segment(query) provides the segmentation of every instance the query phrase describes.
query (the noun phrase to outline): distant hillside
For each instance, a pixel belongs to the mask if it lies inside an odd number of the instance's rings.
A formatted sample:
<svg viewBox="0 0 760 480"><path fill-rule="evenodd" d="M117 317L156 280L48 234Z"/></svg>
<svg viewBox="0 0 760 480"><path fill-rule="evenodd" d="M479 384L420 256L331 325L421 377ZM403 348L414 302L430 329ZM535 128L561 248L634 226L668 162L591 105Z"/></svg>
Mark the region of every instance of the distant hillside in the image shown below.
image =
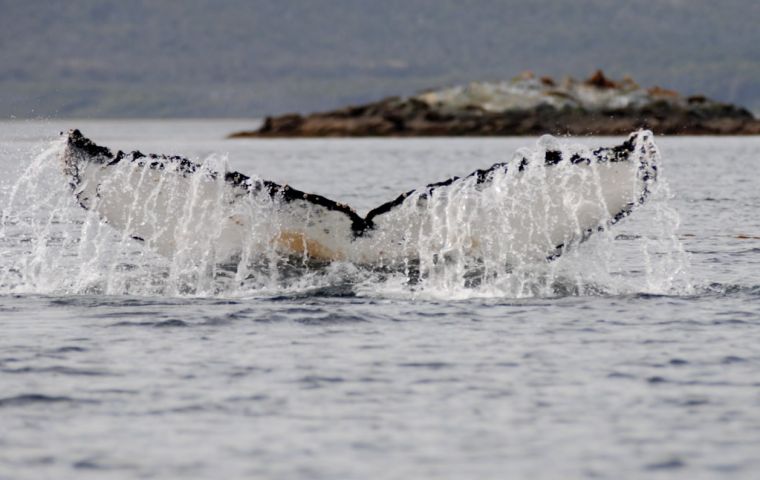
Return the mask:
<svg viewBox="0 0 760 480"><path fill-rule="evenodd" d="M602 0L551 1L359 0L214 0L162 1L132 0L128 2L72 0L61 2L0 0L0 118L39 116L199 116L250 117L294 111L307 112L378 99L393 94L407 95L428 87L510 78L523 70L559 77L567 74L581 76L599 67L617 78L629 74L645 85L659 85L689 94L703 93L715 99L760 109L760 2L753 0L651 0L643 3Z"/></svg>

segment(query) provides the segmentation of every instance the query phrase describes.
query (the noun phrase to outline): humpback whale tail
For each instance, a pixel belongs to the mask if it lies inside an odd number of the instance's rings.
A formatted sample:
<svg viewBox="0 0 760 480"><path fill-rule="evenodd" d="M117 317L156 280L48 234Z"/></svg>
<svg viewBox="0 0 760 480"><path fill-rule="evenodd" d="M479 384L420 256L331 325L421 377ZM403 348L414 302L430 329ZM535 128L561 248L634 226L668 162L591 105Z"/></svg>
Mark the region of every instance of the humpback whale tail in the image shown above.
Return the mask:
<svg viewBox="0 0 760 480"><path fill-rule="evenodd" d="M203 256L219 263L227 261L252 262L269 255L279 255L311 262L345 261L380 269L433 269L442 262L486 263L505 266L551 260L593 233L620 221L646 200L657 174L658 155L651 131L637 131L617 147L570 151L560 147L552 137L543 137L536 152L520 152L510 161L404 193L361 216L350 207L328 198L234 172L215 170L179 156L117 152L96 144L74 129L68 133L62 168L81 207L92 211L126 238L132 238L165 256Z"/></svg>

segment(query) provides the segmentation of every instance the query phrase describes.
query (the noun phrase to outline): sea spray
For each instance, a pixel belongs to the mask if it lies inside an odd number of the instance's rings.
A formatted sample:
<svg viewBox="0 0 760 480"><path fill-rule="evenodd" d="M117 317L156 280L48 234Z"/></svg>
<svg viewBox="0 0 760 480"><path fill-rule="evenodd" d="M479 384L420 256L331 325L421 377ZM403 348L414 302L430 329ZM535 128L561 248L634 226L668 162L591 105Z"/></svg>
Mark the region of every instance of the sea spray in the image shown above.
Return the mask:
<svg viewBox="0 0 760 480"><path fill-rule="evenodd" d="M671 193L660 168L659 181L647 184L646 204L638 205L633 214L617 218L601 215L597 231L582 232L583 216L590 212L609 211L601 186L607 181L599 165L592 161L585 171L565 162L546 168L543 161L547 152L561 150L564 158L589 158L591 152L584 145L561 145L554 137L541 138L536 148L519 150L504 171L497 173L487 188L479 188L473 179L427 202L429 225L420 231L416 242L419 270L411 291L414 296L440 298L500 297L510 298L605 294L682 294L691 292L688 259L676 235L679 221L678 213L670 206ZM552 242L547 236L558 212L569 217L564 221L576 223L576 237L562 246L562 256L539 259L541 249L533 251L532 247L543 241ZM660 166L660 153L645 137L634 144L634 156L647 155L654 166ZM386 294L396 294L402 291L403 279L395 278L380 288ZM559 176L562 188L550 187L549 171ZM594 190L586 193L578 190L578 185ZM631 198L632 204L642 203L644 199ZM514 234L515 230L523 232L518 239ZM657 175L654 170L646 175Z"/></svg>
<svg viewBox="0 0 760 480"><path fill-rule="evenodd" d="M555 138L543 137L534 149L520 149L504 170L497 170L487 188L472 179L460 182L443 194L424 199L422 211L409 211L404 229L401 261L384 265L366 265L349 261L321 263L284 254L273 247L283 227L278 220L287 206L276 198L264 200L261 196L233 203L224 184L225 158L209 157L189 176L189 188L173 180L176 170L152 171L133 161L114 166L119 171L97 187L103 190L123 189L129 203L109 206L124 212L116 224L106 224L97 212L80 208L61 172L59 141L36 157L5 195L0 234L5 247L0 273L0 291L63 294L101 293L112 294L222 296L270 295L351 285L358 294L446 298L503 297L507 298L629 293L681 293L687 286L688 262L675 234L679 216L668 204L670 194L662 175L653 188L648 203L617 225L594 234L584 243L570 238L557 258L546 259L537 244L552 245L551 227L556 211L568 212L567 221L577 223L579 238L582 215L607 209L600 186L604 180L594 164L582 170L566 162L554 165L551 180L543 161L547 151L561 150L566 159L577 153L590 156L587 147L560 144ZM157 226L149 238L134 238L128 233L134 224L148 220ZM245 234L235 238L240 254L229 258L229 221L242 226ZM175 241L176 252L167 256L154 247L158 238ZM129 188L146 191L148 195L129 197ZM579 183L593 189L581 193L570 187ZM554 194L556 184L564 187L559 197ZM416 209L418 205L411 202L403 208ZM105 201L91 198L84 202Z"/></svg>

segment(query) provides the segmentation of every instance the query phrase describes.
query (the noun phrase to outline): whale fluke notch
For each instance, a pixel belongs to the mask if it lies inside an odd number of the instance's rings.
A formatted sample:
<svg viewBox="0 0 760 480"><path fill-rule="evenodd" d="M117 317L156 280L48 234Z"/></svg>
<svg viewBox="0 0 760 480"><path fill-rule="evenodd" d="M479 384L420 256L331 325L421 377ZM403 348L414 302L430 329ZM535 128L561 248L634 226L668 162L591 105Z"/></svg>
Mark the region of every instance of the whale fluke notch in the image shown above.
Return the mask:
<svg viewBox="0 0 760 480"><path fill-rule="evenodd" d="M496 177L501 181L509 173L524 176L534 161L524 157L513 163L497 163L486 169L479 169L464 177L455 177L406 192L360 216L353 208L320 195L306 192L270 181L254 179L239 172L219 172L203 170L203 174L226 185L226 191L209 189L209 194L230 195L233 203L240 199L266 197L289 208L278 221L280 230L273 241L284 250L324 260L349 260L361 263L393 263L395 255L413 255L410 239L424 230L427 220L422 206L426 202L444 196L469 182L479 189L487 189ZM81 206L87 209L94 209L106 223L170 257L176 248L177 221L169 216L182 206L183 198L172 199L162 192L144 190L143 185L128 177L126 186L114 184L112 177L118 165L126 163L132 168L146 169L148 176L170 175L176 178L188 178L199 173L203 167L181 156L114 151L97 144L75 129L69 131L64 154L64 171ZM580 170L602 169L608 185L601 203L609 210L578 225L560 221L541 235L543 258L557 258L572 241L583 241L594 231L615 223L626 216L648 197L650 183L656 179L656 148L648 131L632 133L621 145L609 148L598 148L586 153L565 154L562 150L546 148L542 165L549 173L567 165ZM234 242L244 238L251 222L231 215L239 231L230 231L227 245L231 255L235 255ZM538 241L535 232L523 235L515 231L510 241ZM147 215L148 206L166 217L150 220L158 214ZM544 205L545 209L555 208L561 217L560 206ZM630 168L616 168L614 164L631 164ZM400 253L389 253L398 246ZM403 205L405 214L398 213ZM227 235L226 225L221 231ZM127 205L140 205L139 209ZM205 218L199 214L198 222Z"/></svg>

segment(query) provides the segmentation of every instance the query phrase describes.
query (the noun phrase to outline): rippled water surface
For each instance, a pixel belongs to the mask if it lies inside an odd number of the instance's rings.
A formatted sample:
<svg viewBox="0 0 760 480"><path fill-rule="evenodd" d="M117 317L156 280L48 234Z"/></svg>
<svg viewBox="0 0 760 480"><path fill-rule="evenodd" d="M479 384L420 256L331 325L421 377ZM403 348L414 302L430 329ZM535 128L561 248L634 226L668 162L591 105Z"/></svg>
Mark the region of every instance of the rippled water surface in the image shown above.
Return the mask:
<svg viewBox="0 0 760 480"><path fill-rule="evenodd" d="M416 285L359 274L346 264L282 288L221 285L207 291L166 289L167 279L150 271L90 261L78 238L80 215L74 199L40 199L51 189L39 178L22 179L31 164L58 161L43 154L60 131L75 126L103 145L230 162L230 168L345 201L362 213L408 189L507 160L517 148L535 146L535 139L224 140L224 134L250 125L228 121L0 122L0 198L3 206L0 275L0 479L29 478L755 478L760 468L760 271L760 138L661 138L661 189L635 215L559 259L550 272L537 271L530 289L498 284L463 290L446 283ZM117 247L138 265L160 265L161 259L134 244L118 245L105 238L98 246ZM613 145L622 138L582 139L587 145ZM92 254L108 260L110 251Z"/></svg>

